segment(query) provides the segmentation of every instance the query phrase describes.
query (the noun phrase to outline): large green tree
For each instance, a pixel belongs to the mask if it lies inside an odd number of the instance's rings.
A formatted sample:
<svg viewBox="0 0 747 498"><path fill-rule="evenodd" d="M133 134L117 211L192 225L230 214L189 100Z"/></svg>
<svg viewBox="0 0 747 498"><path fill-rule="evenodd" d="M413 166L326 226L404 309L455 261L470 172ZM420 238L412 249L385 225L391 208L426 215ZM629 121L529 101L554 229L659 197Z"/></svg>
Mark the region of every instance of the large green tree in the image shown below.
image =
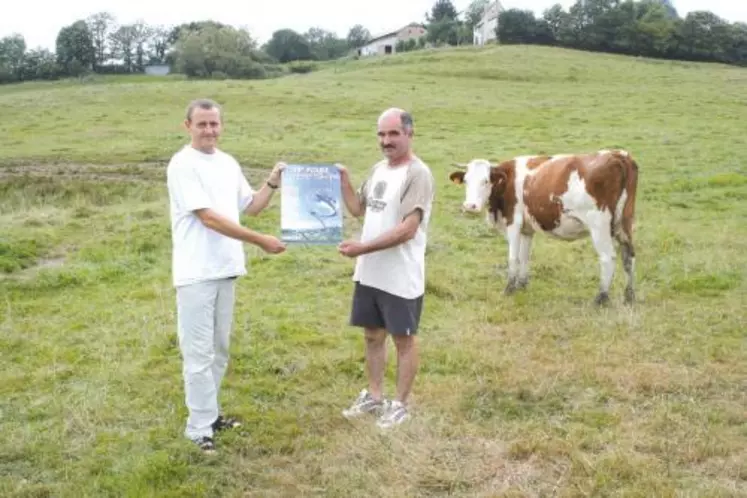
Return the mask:
<svg viewBox="0 0 747 498"><path fill-rule="evenodd" d="M427 40L436 45L444 44L453 46L472 41L471 29L465 29L465 24L459 19L457 10L451 0L437 0L431 9L430 13L426 13L427 29Z"/></svg>
<svg viewBox="0 0 747 498"><path fill-rule="evenodd" d="M354 49L359 48L369 42L372 38L371 34L368 29L358 23L350 29L346 38L349 48Z"/></svg>
<svg viewBox="0 0 747 498"><path fill-rule="evenodd" d="M96 54L92 35L88 26L84 20L78 20L70 25L62 28L59 32L56 41L56 47L57 61L67 75L76 76L83 74L90 71L94 68L96 59Z"/></svg>
<svg viewBox="0 0 747 498"><path fill-rule="evenodd" d="M268 54L282 63L300 60L313 60L314 58L311 45L305 37L293 30L289 29L282 29L274 32L271 38L263 48Z"/></svg>
<svg viewBox="0 0 747 498"><path fill-rule="evenodd" d="M23 36L16 33L0 39L0 83L7 83L21 80L21 72L24 61L24 56L26 49L26 43Z"/></svg>
<svg viewBox="0 0 747 498"><path fill-rule="evenodd" d="M268 60L257 50L256 42L246 30L225 26L221 27L213 25L196 30L184 30L177 40L174 49L176 70L189 76L200 77L262 78L265 74L265 69L262 63Z"/></svg>

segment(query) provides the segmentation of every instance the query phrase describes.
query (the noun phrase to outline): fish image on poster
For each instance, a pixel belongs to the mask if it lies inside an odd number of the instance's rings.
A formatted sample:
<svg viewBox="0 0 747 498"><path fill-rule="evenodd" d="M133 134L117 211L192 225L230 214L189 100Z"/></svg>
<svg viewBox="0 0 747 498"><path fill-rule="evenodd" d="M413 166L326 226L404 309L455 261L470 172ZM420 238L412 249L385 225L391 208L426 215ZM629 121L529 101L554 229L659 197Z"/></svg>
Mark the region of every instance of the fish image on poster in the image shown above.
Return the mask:
<svg viewBox="0 0 747 498"><path fill-rule="evenodd" d="M287 164L282 173L281 208L281 239L287 243L318 244L339 244L343 237L343 211L340 172L334 164Z"/></svg>

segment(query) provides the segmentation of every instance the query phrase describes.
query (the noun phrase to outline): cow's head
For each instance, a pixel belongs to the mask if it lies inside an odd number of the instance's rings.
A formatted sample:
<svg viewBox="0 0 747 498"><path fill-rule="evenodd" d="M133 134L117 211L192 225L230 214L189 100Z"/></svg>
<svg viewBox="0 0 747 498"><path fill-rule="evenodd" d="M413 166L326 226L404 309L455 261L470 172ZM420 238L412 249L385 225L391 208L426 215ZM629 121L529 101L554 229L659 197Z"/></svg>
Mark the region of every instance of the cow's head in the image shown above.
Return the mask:
<svg viewBox="0 0 747 498"><path fill-rule="evenodd" d="M497 169L496 166L487 160L481 159L475 159L466 164L457 163L458 170L451 173L449 178L453 183L465 185L465 199L462 205L462 210L466 212L477 213L481 212L486 205L491 195L491 190L493 194L501 195L505 189L505 184L507 179L505 173Z"/></svg>

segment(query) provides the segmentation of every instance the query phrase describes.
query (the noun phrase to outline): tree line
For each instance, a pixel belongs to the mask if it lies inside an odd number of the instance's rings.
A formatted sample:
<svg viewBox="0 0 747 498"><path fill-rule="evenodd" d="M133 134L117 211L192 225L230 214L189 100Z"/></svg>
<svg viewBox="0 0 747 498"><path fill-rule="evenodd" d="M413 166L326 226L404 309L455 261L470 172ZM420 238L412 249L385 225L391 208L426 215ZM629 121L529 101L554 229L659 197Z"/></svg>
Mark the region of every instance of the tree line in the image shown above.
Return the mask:
<svg viewBox="0 0 747 498"><path fill-rule="evenodd" d="M585 50L668 59L747 65L747 23L731 23L706 10L689 12L684 18L680 17L669 0L579 0L566 11L558 4L546 10L541 18L536 18L531 11L512 9L502 13L497 30L499 43L541 44Z"/></svg>
<svg viewBox="0 0 747 498"><path fill-rule="evenodd" d="M353 26L344 38L318 27L299 33L290 29L278 29L262 47L247 30L212 21L197 21L169 27L149 25L142 21L131 24L119 24L111 13L99 12L62 28L57 35L55 52L43 48L29 49L22 35L14 34L0 39L0 84L32 80L49 80L93 74L124 74L143 73L147 65L166 64L174 72L201 78L268 78L290 71L304 72L311 69L314 61L332 60L355 55L356 50L372 39L371 33L361 24ZM730 23L707 11L692 12L681 19L669 0L579 0L566 11L557 3L537 18L531 11L512 9L501 12L496 30L497 42L505 44L540 44L594 51L613 52L632 55L747 65L747 23ZM432 47L468 45L473 43L473 31L491 0L474 0L463 13L457 11L451 0L436 0L422 23L426 30L425 37L397 43L396 52Z"/></svg>
<svg viewBox="0 0 747 498"><path fill-rule="evenodd" d="M352 26L345 38L339 38L335 34L320 28L311 28L305 34L286 29L277 30L268 42L261 47L247 30L209 20L192 22L169 27L149 25L142 21L131 24L119 24L113 15L107 12L99 12L61 28L56 37L54 52L45 48L29 49L22 34L13 34L0 39L0 84L34 80L50 80L94 74L127 74L142 73L148 65L169 65L172 71L196 77L263 78L284 70L282 64L295 60L312 61L338 59L371 39L371 33L361 25Z"/></svg>
<svg viewBox="0 0 747 498"><path fill-rule="evenodd" d="M109 12L99 12L61 28L56 37L55 51L42 48L29 49L22 34L14 34L0 39L0 84L34 80L50 80L96 74L124 74L143 73L148 65L169 65L170 71L200 78L267 78L291 71L302 72L312 69L310 63L355 55L355 51L373 38L369 30L360 24L353 26L344 38L316 26L303 34L290 29L278 29L262 47L247 30L209 20L186 23L175 26L149 25L141 20L132 24L120 24ZM488 0L475 0L469 9L466 22L450 22L459 16L450 1L436 0L430 15L426 14L429 46L453 42L471 43L472 29ZM413 41L412 48L425 47L425 39L419 45Z"/></svg>
<svg viewBox="0 0 747 498"><path fill-rule="evenodd" d="M496 31L497 42L503 44L537 44L591 51L670 59L747 65L747 23L739 22L731 23L706 10L690 12L683 18L678 15L670 0L578 0L567 11L558 3L547 9L539 19L531 10L511 9L502 11L499 16ZM464 14L462 20L450 0L438 0L427 20L428 33L426 38L430 45L459 45L470 43L467 38L472 36L472 28L481 17L482 9L488 2L474 1ZM424 44L411 41L400 45L399 51L421 49Z"/></svg>

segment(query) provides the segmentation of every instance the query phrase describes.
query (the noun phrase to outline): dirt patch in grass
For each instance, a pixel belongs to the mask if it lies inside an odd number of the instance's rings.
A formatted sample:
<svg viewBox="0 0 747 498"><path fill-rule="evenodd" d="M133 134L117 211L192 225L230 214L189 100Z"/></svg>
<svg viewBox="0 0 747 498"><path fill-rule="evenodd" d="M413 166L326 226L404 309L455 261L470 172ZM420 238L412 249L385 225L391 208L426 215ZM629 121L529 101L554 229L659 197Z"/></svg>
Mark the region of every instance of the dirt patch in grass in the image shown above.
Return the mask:
<svg viewBox="0 0 747 498"><path fill-rule="evenodd" d="M165 174L165 165L153 163L107 165L84 164L50 163L31 163L29 164L15 165L0 167L0 178L31 177L37 177L67 179L76 179L100 181L146 181L163 179Z"/></svg>
<svg viewBox="0 0 747 498"><path fill-rule="evenodd" d="M99 182L157 182L165 185L167 162L152 162L109 164L61 163L51 162L47 163L30 162L26 163L0 164L0 180L23 178L48 178L64 180L79 180ZM258 189L269 174L272 168L241 167L252 185Z"/></svg>
<svg viewBox="0 0 747 498"><path fill-rule="evenodd" d="M67 252L72 249L60 247L53 250L36 240L27 240L4 242L0 241L0 278L33 279L39 271L43 270L60 268L65 264Z"/></svg>

